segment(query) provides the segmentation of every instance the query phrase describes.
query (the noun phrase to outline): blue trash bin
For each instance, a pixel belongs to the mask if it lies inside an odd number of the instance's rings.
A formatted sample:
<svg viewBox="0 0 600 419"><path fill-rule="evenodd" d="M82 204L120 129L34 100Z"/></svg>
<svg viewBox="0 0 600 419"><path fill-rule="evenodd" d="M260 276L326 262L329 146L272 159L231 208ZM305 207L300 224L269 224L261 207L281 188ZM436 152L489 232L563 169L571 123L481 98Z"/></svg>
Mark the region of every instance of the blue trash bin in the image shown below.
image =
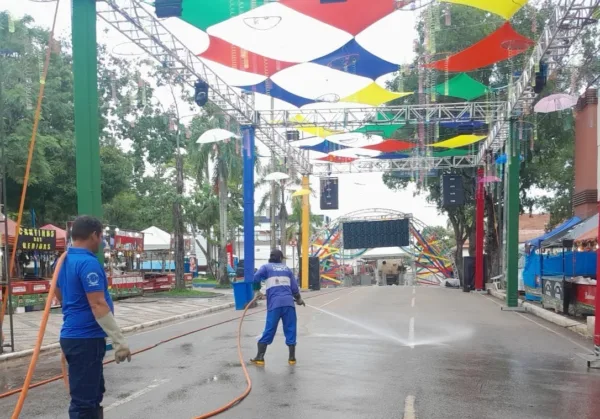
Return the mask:
<svg viewBox="0 0 600 419"><path fill-rule="evenodd" d="M244 310L246 306L253 298L253 293L252 282L247 282L242 281L238 282L232 282L233 289L235 308L237 310Z"/></svg>

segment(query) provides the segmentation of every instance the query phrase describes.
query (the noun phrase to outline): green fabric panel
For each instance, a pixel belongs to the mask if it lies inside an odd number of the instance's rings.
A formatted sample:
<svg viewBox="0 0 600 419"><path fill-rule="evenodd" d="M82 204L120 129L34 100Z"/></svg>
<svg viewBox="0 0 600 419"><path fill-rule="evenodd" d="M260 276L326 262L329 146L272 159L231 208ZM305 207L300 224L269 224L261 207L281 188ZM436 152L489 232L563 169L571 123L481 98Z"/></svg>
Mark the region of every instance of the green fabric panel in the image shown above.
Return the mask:
<svg viewBox="0 0 600 419"><path fill-rule="evenodd" d="M434 88L439 95L456 97L468 100L472 100L482 96L489 92L490 90L487 86L475 80L465 73L461 73L448 81L448 89L446 89L446 83L441 83Z"/></svg>
<svg viewBox="0 0 600 419"><path fill-rule="evenodd" d="M206 31L207 28L249 11L264 4L266 0L183 0L182 7L182 14L181 19L194 26L202 30Z"/></svg>
<svg viewBox="0 0 600 419"><path fill-rule="evenodd" d="M365 125L353 131L354 132L368 134L376 135L380 135L386 139L390 138L396 131L404 126L403 124L397 124L379 125L373 124L375 125Z"/></svg>
<svg viewBox="0 0 600 419"><path fill-rule="evenodd" d="M435 152L433 153L433 157L454 157L465 156L473 153L468 150L462 150L450 149L448 150Z"/></svg>

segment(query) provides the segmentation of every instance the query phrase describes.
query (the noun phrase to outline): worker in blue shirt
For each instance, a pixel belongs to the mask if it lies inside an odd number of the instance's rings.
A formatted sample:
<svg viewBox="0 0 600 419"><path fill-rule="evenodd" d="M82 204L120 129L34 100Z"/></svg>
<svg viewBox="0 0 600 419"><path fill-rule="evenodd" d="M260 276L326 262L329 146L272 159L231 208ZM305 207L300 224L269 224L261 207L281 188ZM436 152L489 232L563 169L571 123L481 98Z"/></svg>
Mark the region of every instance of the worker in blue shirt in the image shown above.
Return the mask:
<svg viewBox="0 0 600 419"><path fill-rule="evenodd" d="M258 349L257 356L250 361L255 364L261 366L265 364L264 358L267 348L273 341L280 320L282 320L286 343L289 349L289 365L296 365L295 353L297 329L297 319L294 303L305 306L304 302L301 297L297 281L292 272L283 262L284 257L282 251L278 249L273 249L270 254L269 263L261 266L255 274L253 280L256 284L266 280L267 317L265 329L258 343Z"/></svg>
<svg viewBox="0 0 600 419"><path fill-rule="evenodd" d="M131 353L123 335L113 316L114 307L108 289L108 282L103 268L95 255L101 248L103 231L102 223L93 217L81 216L72 223L72 245L68 250L58 277L56 294L62 305L63 323L60 335L60 344L68 365L69 384L71 400L69 410L69 419L103 419L102 401L105 390L103 371L103 362L106 351L106 336L111 337L115 351L115 362L131 361Z"/></svg>

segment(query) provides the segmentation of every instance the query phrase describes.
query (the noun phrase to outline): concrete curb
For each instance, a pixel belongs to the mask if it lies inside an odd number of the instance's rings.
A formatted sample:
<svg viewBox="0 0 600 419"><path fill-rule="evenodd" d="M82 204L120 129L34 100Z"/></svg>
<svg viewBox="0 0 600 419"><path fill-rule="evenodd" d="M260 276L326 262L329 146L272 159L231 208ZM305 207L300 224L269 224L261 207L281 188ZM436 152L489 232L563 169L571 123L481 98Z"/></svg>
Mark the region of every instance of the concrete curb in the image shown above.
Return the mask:
<svg viewBox="0 0 600 419"><path fill-rule="evenodd" d="M199 310L156 320L122 328L122 332L125 334L130 334L134 332L164 324L187 319L197 317L208 314L229 309L235 306L234 302L224 304L206 309ZM0 363L6 361L26 357L32 355L34 351L33 349L29 349L1 355L0 356ZM40 352L47 352L60 349L60 343L53 343L41 347Z"/></svg>
<svg viewBox="0 0 600 419"><path fill-rule="evenodd" d="M518 304L526 310L527 312L559 326L572 331L583 337L590 339L593 337L589 332L587 324L581 323L568 318L557 313L552 312L543 308L530 303L519 300ZM489 294L496 298L504 301L506 297L506 293L497 290L489 289Z"/></svg>

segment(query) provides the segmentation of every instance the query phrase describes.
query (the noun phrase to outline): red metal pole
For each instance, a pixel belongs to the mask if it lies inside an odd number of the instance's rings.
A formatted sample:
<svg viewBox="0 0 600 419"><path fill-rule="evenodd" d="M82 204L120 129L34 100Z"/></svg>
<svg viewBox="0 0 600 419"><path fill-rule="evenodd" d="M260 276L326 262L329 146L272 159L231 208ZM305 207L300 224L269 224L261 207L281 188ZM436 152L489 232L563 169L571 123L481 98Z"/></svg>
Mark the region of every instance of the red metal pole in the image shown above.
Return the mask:
<svg viewBox="0 0 600 419"><path fill-rule="evenodd" d="M484 290L484 185L483 180L484 170L482 167L478 169L477 175L476 198L476 249L475 272L475 290Z"/></svg>

